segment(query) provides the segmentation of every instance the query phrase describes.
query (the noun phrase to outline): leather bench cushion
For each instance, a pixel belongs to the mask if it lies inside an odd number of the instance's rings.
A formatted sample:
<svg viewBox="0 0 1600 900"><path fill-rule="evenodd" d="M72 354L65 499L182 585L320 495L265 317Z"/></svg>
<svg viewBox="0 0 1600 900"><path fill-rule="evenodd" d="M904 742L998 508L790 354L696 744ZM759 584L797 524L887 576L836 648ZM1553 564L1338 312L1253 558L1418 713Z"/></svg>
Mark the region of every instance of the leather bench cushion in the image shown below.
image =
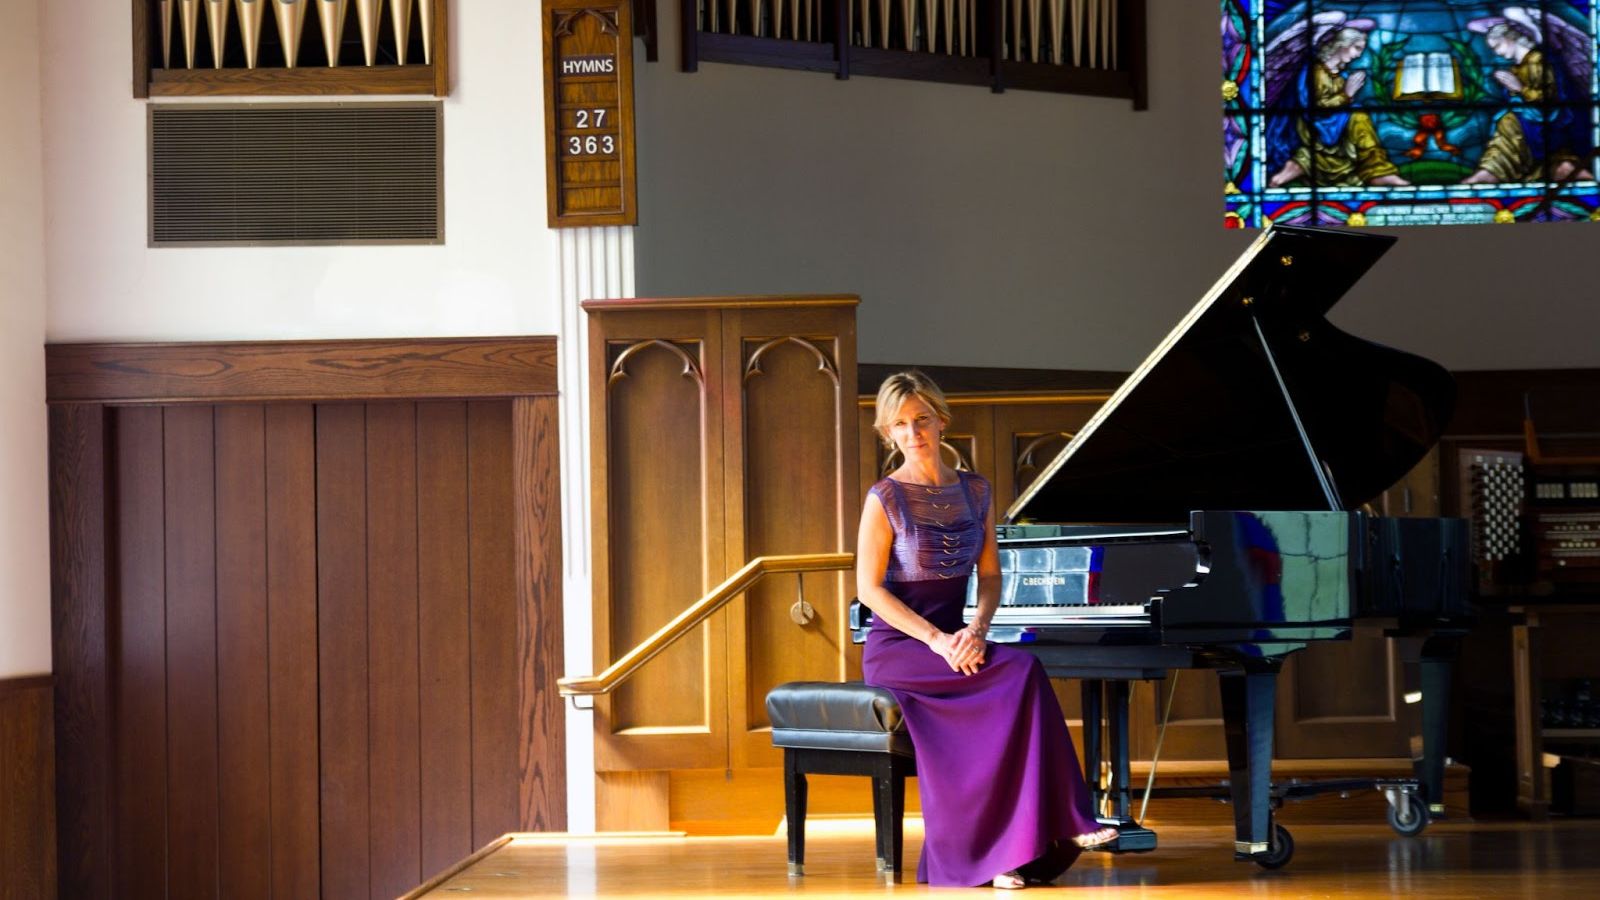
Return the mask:
<svg viewBox="0 0 1600 900"><path fill-rule="evenodd" d="M766 706L775 746L813 749L885 752L913 757L913 749L898 703L888 690L858 682L791 682L774 687L767 695Z"/></svg>

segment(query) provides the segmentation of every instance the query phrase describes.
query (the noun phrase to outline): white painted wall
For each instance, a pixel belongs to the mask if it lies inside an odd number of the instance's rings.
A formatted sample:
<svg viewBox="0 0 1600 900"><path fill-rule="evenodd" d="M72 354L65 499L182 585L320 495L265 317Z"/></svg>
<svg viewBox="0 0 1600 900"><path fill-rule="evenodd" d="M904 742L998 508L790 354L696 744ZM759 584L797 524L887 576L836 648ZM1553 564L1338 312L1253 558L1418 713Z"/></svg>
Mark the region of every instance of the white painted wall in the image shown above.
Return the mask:
<svg viewBox="0 0 1600 900"><path fill-rule="evenodd" d="M50 0L42 4L49 313L47 329L50 341L266 339L556 333L561 319L556 290L558 241L546 227L538 4L515 0L475 0L450 5L454 86L444 110L446 244L438 246L148 249L146 103L132 99L129 66L130 20L126 9L97 0Z"/></svg>
<svg viewBox="0 0 1600 900"><path fill-rule="evenodd" d="M47 440L43 354L46 303L43 228L45 222L42 185L39 26L35 3L10 3L0 33L0 421L6 424L0 431L0 678L48 672L51 666L47 492Z"/></svg>
<svg viewBox="0 0 1600 900"><path fill-rule="evenodd" d="M706 63L695 75L677 71L677 17L663 15L662 63L638 67L640 226L636 238L638 289L648 295L841 291L859 292L859 358L874 362L1128 370L1136 366L1254 235L1222 230L1218 13L1215 2L1150 0L1150 110L1136 113L1123 101L868 78L840 82L827 75ZM1402 240L1335 310L1334 322L1357 335L1416 352L1456 369L1600 366L1600 306L1591 275L1600 226L1568 224L1392 229Z"/></svg>

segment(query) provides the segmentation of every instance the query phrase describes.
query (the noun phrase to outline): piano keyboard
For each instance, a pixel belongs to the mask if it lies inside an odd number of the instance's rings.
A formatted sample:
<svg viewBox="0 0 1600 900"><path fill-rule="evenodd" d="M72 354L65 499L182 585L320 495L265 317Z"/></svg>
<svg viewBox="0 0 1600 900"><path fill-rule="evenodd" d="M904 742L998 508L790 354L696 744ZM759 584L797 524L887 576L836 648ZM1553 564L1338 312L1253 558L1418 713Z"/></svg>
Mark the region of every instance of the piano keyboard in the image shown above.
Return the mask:
<svg viewBox="0 0 1600 900"><path fill-rule="evenodd" d="M1045 606L1000 606L991 622L991 627L1006 627L1080 625L1103 627L1130 626L1149 626L1151 622L1150 609L1143 605L1095 605L1076 604ZM975 612L975 607L969 606L963 616L969 620Z"/></svg>

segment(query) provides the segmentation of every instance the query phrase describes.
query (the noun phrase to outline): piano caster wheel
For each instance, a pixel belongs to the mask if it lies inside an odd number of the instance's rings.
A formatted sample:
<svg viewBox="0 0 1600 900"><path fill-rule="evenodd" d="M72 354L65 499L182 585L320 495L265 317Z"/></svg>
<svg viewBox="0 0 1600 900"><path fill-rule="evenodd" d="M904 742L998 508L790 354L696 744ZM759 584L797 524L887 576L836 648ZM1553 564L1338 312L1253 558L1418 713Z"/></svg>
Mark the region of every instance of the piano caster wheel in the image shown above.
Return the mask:
<svg viewBox="0 0 1600 900"><path fill-rule="evenodd" d="M1387 814L1390 826L1398 835L1412 837L1421 833L1429 825L1430 817L1427 804L1418 793L1408 793L1401 798L1404 808L1404 820L1402 820L1402 809L1394 805L1389 806Z"/></svg>
<svg viewBox="0 0 1600 900"><path fill-rule="evenodd" d="M1288 830L1280 824L1274 824L1272 839L1266 852L1256 854L1251 857L1256 864L1265 869L1274 870L1281 868L1291 860L1294 852L1294 842Z"/></svg>

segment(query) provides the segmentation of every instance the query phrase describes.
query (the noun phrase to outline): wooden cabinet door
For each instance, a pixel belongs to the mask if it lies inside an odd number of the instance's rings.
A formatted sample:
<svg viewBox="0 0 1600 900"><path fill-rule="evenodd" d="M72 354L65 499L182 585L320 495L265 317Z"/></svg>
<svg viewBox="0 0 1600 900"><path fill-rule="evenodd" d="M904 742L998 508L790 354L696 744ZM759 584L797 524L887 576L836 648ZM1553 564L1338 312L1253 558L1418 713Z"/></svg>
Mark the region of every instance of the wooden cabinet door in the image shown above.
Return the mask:
<svg viewBox="0 0 1600 900"><path fill-rule="evenodd" d="M624 654L721 581L728 573L730 558L725 547L723 408L717 401L717 386L725 380L720 318L716 309L612 311L595 315L589 333L594 560L594 645L597 670ZM727 613L725 609L648 663L646 671L595 703L597 769L724 768L727 763Z"/></svg>
<svg viewBox="0 0 1600 900"><path fill-rule="evenodd" d="M853 551L860 506L854 320L852 308L731 310L723 313L723 408L725 544L730 569L758 556ZM839 681L847 677L854 651L847 624L848 603L854 595L852 571L769 576L729 605L728 697L731 763L735 768L782 765L782 752L772 747L764 697L777 684L799 680Z"/></svg>

